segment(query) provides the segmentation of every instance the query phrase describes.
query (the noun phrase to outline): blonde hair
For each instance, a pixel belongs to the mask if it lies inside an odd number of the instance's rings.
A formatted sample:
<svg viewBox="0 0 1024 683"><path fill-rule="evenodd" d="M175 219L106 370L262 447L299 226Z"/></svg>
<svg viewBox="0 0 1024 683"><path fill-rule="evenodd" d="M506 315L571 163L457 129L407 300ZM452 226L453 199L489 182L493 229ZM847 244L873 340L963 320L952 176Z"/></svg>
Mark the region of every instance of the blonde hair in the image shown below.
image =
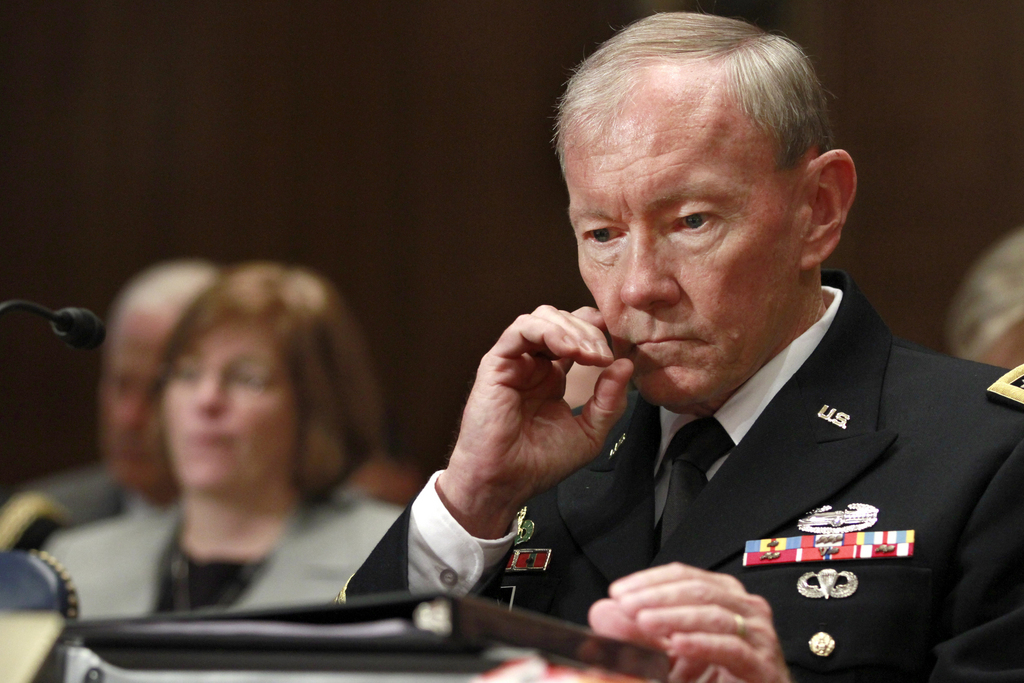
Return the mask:
<svg viewBox="0 0 1024 683"><path fill-rule="evenodd" d="M559 104L554 142L564 171L567 146L590 143L604 133L630 99L646 68L658 64L684 64L696 61L722 62L727 72L727 86L741 109L777 146L777 166L790 169L812 147L824 153L833 147L825 94L809 60L800 47L783 36L768 34L746 22L709 15L682 12L656 14L638 21L612 37L576 69Z"/></svg>
<svg viewBox="0 0 1024 683"><path fill-rule="evenodd" d="M225 270L209 289L199 295L183 316L168 345L164 366L169 370L180 357L190 351L212 329L227 324L265 325L273 334L284 359L294 388L299 425L298 457L295 469L295 484L305 499L326 495L370 456L384 451L382 402L362 332L337 290L324 277L308 269L269 262L249 262Z"/></svg>
<svg viewBox="0 0 1024 683"><path fill-rule="evenodd" d="M947 319L946 332L948 345L954 355L973 360L980 360L999 338L1024 319L1024 226L1021 226L993 245L975 262L954 298Z"/></svg>

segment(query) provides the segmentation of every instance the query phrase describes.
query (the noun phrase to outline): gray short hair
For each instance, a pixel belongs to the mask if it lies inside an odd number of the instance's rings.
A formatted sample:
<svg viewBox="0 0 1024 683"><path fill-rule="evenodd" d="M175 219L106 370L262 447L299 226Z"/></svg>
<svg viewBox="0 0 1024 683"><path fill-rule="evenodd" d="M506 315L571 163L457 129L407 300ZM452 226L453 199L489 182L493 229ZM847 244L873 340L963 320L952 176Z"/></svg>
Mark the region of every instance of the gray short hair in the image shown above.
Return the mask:
<svg viewBox="0 0 1024 683"><path fill-rule="evenodd" d="M709 15L681 12L656 14L634 23L607 41L577 68L560 100L556 125L555 144L564 170L568 139L581 136L584 142L592 141L604 131L628 101L645 68L657 64L683 64L694 61L719 61L725 66L731 95L753 123L777 143L777 166L790 169L812 147L824 152L832 148L833 138L828 118L825 93L808 58L798 45L784 37L767 33L745 22Z"/></svg>
<svg viewBox="0 0 1024 683"><path fill-rule="evenodd" d="M135 275L119 290L107 313L107 324L112 330L116 328L126 313L137 311L165 313L177 318L200 292L212 284L220 269L211 262L200 259L179 259L160 262L146 268Z"/></svg>
<svg viewBox="0 0 1024 683"><path fill-rule="evenodd" d="M1024 226L1021 226L989 248L972 267L953 300L947 321L947 342L952 353L958 356L974 360L980 360L998 339L1017 324L1024 320Z"/></svg>

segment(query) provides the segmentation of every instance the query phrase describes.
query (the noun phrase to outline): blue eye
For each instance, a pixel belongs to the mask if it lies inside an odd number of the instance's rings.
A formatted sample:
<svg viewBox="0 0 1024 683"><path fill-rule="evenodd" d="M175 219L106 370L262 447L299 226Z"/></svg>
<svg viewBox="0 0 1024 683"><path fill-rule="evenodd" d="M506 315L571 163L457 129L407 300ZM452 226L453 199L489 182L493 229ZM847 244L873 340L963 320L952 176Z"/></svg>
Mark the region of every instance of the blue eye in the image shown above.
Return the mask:
<svg viewBox="0 0 1024 683"><path fill-rule="evenodd" d="M596 229L591 232L592 237L599 243L603 243L609 241L611 237L610 229Z"/></svg>
<svg viewBox="0 0 1024 683"><path fill-rule="evenodd" d="M692 214L684 217L683 222L687 228L694 229L702 227L705 223L705 217L701 214Z"/></svg>

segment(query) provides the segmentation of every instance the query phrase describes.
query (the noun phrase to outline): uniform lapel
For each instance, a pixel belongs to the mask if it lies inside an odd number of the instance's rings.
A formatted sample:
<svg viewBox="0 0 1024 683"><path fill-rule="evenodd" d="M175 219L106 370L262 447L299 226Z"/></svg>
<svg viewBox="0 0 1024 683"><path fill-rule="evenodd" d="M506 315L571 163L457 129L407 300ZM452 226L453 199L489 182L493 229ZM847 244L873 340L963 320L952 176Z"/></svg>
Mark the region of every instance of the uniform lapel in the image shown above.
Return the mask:
<svg viewBox="0 0 1024 683"><path fill-rule="evenodd" d="M830 275L826 283L844 290L843 304L823 341L804 365L779 392L694 503L690 513L654 560L654 565L676 560L711 570L742 552L745 540L769 537L813 508L823 504L878 460L896 439L896 432L879 428L878 419L881 388L891 345L891 333L847 276ZM850 416L844 428L821 417L833 408Z"/></svg>
<svg viewBox="0 0 1024 683"><path fill-rule="evenodd" d="M654 514L653 509L654 463L660 440L659 410L633 393L625 416L613 429L601 454L587 467L563 481L557 488L558 509L570 533L585 554L610 581L647 567L654 552Z"/></svg>

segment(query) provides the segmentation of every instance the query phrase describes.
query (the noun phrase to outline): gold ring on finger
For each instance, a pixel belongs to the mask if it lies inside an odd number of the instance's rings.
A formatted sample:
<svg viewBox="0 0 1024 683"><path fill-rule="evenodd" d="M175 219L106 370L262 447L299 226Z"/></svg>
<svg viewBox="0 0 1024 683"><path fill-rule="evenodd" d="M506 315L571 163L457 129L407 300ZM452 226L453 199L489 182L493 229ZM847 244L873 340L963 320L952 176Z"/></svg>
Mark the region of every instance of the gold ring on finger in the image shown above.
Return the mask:
<svg viewBox="0 0 1024 683"><path fill-rule="evenodd" d="M746 621L743 616L734 613L733 616L735 620L736 626L736 635L741 638L746 638L747 632Z"/></svg>

